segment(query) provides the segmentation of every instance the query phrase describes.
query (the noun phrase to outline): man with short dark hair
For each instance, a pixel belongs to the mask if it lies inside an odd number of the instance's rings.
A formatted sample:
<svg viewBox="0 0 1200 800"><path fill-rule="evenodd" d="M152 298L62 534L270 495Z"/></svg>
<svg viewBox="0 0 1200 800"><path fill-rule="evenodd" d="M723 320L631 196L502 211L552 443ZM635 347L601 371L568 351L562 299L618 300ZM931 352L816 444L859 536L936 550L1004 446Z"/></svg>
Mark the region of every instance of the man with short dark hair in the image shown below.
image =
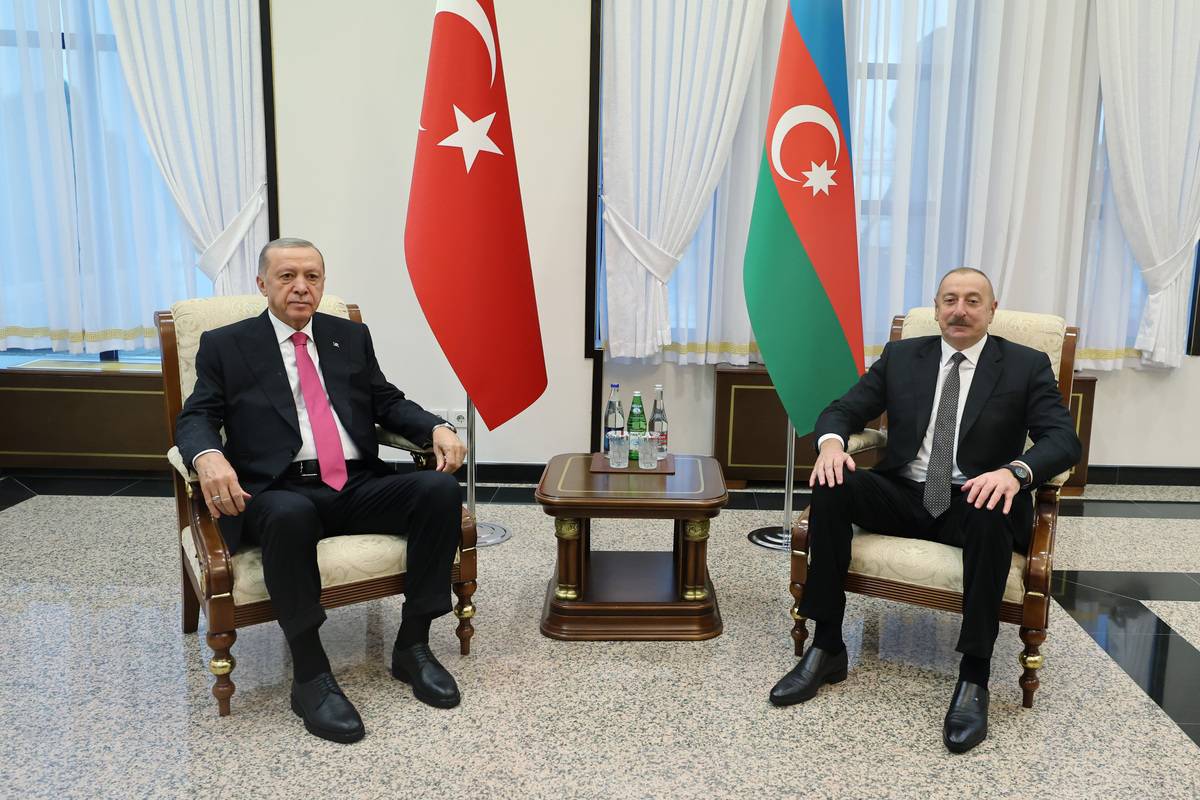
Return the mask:
<svg viewBox="0 0 1200 800"><path fill-rule="evenodd" d="M843 586L850 562L852 523L876 532L925 538L963 548L963 615L957 649L962 655L958 680L944 724L944 744L953 752L966 752L986 737L990 661L999 626L1000 606L1014 549L1025 552L1032 532L1033 510L1029 488L1065 471L1079 460L1082 449L1045 353L987 334L997 305L988 276L972 268L958 268L945 275L933 300L941 335L889 342L880 358L852 389L821 412L815 427L819 452L810 480L813 491L809 525L811 562L799 613L817 622L813 642L803 658L771 691L770 702L781 706L810 700L823 684L840 682L847 676L847 656L841 633L846 598ZM884 457L872 471L859 471L845 448L848 438L886 410L889 437ZM1023 453L1027 432L1035 445Z"/></svg>
<svg viewBox="0 0 1200 800"><path fill-rule="evenodd" d="M182 454L198 473L204 498L232 554L245 540L262 546L264 580L293 657L292 707L310 733L336 742L354 742L364 735L363 722L334 679L317 631L327 615L320 604L321 581L316 558L318 540L329 535L392 531L407 538L405 599L402 621L392 653L392 675L411 684L417 699L447 709L461 700L455 681L430 652L428 636L432 620L450 611L450 574L461 532L461 492L453 474L467 454L452 425L421 408L385 379L378 365L367 326L316 311L324 291L324 259L315 246L303 239L280 239L265 245L260 256L257 283L269 306L262 315L203 333L196 358L196 385L177 420L176 440ZM379 460L375 424L435 450L438 470L398 475Z"/></svg>

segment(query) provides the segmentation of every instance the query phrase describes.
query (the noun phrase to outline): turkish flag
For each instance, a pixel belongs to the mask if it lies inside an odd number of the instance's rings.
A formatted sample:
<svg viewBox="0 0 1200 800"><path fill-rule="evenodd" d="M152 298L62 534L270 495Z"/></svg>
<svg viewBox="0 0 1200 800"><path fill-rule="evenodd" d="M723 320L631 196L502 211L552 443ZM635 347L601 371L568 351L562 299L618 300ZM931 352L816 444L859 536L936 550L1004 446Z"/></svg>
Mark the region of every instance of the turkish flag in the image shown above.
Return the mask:
<svg viewBox="0 0 1200 800"><path fill-rule="evenodd" d="M545 391L547 380L493 0L438 0L436 10L406 224L405 253L412 284L431 329L485 424L493 430L528 407Z"/></svg>

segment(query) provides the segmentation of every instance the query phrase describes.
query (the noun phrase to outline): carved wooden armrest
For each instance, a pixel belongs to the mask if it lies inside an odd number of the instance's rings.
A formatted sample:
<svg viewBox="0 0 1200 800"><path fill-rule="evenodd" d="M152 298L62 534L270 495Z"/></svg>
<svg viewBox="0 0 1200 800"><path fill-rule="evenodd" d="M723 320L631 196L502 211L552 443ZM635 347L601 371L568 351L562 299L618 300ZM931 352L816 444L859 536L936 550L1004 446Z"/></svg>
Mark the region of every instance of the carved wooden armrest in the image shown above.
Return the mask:
<svg viewBox="0 0 1200 800"><path fill-rule="evenodd" d="M1037 490L1034 500L1034 525L1028 550L1024 572L1025 600L1024 627L1045 628L1048 615L1054 543L1059 503L1059 489L1055 486L1043 486Z"/></svg>
<svg viewBox="0 0 1200 800"><path fill-rule="evenodd" d="M432 448L423 448L402 436L376 425L377 443L402 449L410 453L418 469L432 469L436 467L436 457L434 457Z"/></svg>
<svg viewBox="0 0 1200 800"><path fill-rule="evenodd" d="M230 556L223 538L204 501L197 474L186 465L178 448L173 446L167 454L170 465L179 473L185 484L189 501L190 517L190 528L201 572L199 578L206 598L232 592L232 573L229 561Z"/></svg>

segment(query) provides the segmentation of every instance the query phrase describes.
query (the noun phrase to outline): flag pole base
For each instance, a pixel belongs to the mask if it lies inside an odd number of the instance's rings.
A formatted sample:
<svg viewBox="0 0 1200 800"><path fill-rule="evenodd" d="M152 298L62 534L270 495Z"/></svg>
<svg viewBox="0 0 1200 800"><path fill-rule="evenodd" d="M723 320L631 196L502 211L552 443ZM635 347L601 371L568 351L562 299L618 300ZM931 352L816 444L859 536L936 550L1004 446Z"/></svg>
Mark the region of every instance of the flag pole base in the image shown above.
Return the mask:
<svg viewBox="0 0 1200 800"><path fill-rule="evenodd" d="M512 531L505 526L499 524L487 522L476 522L477 537L476 542L477 547L484 547L502 544L512 538Z"/></svg>
<svg viewBox="0 0 1200 800"><path fill-rule="evenodd" d="M791 532L783 530L782 526L769 526L756 529L747 534L747 539L752 543L761 547L778 551L789 551L791 547Z"/></svg>

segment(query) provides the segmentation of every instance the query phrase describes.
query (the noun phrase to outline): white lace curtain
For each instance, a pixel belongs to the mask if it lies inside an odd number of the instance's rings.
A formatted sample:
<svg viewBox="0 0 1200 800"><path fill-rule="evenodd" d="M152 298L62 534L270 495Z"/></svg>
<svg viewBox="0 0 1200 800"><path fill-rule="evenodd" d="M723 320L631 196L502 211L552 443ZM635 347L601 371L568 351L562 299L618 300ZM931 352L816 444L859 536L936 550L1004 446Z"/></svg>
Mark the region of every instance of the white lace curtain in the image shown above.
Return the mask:
<svg viewBox="0 0 1200 800"><path fill-rule="evenodd" d="M0 4L0 30L6 39L0 55L0 348L51 349L76 353L158 347L151 314L178 299L211 293L211 286L195 269L197 254L188 241L177 212L146 145L122 75L105 0L28 0Z"/></svg>

